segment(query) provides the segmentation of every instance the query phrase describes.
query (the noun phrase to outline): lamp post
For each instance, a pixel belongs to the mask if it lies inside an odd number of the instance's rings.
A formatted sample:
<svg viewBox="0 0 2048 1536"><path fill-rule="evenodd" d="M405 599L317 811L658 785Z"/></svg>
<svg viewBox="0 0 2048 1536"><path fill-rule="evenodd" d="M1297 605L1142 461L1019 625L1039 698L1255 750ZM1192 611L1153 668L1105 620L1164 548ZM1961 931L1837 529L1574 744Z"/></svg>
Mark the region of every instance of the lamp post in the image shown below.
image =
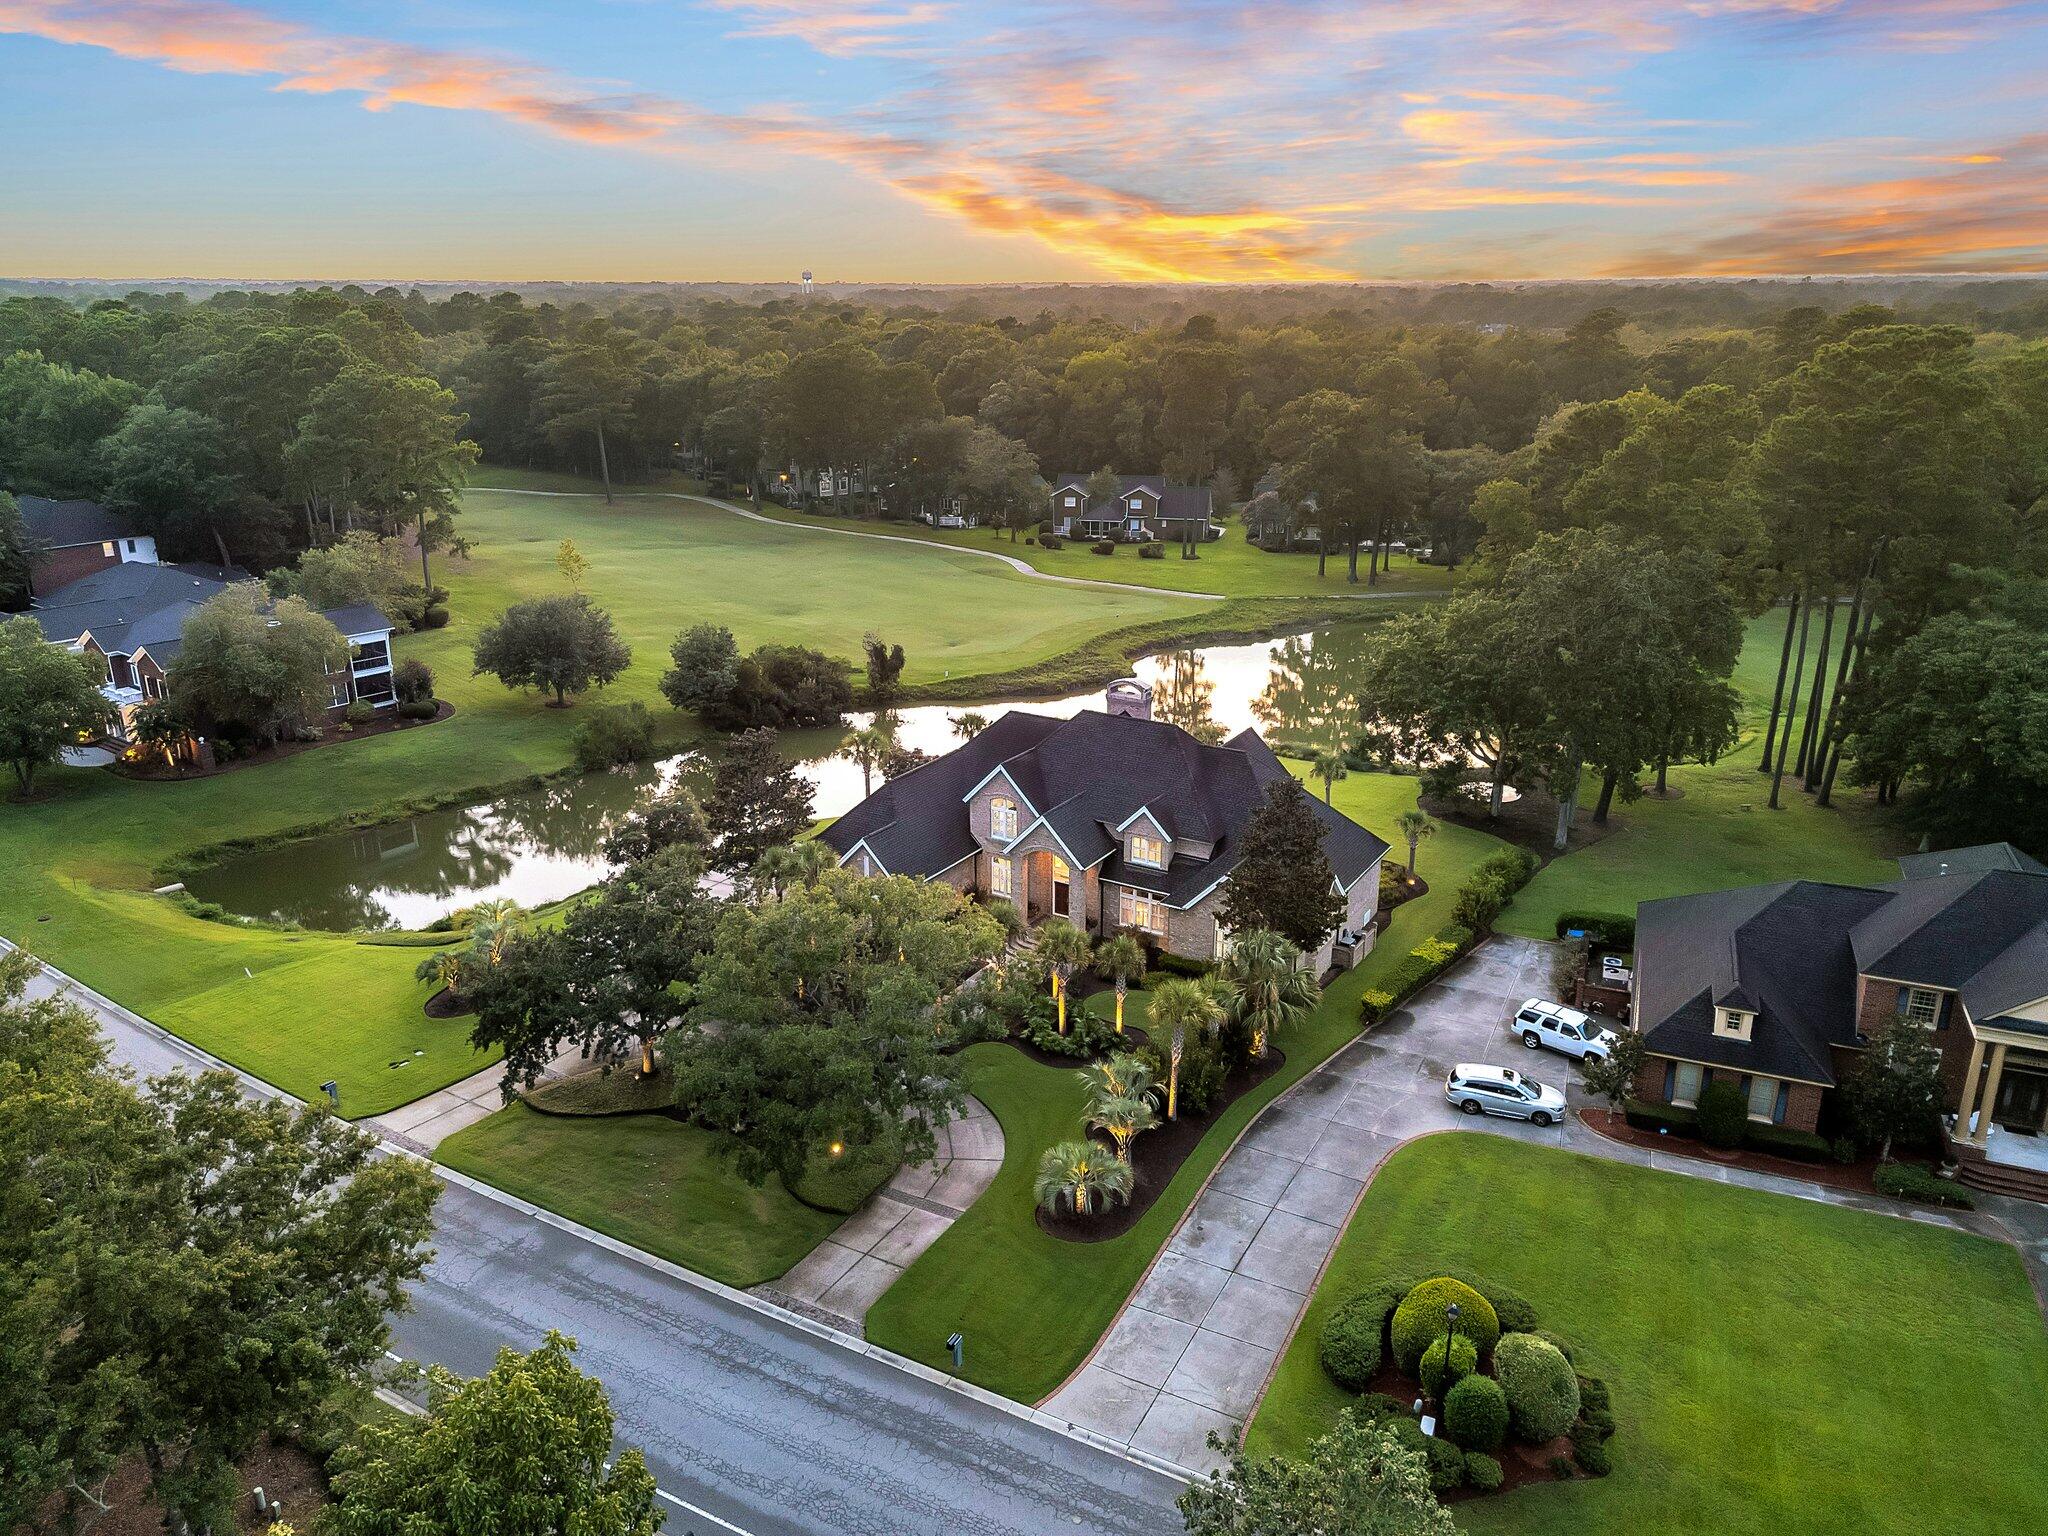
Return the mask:
<svg viewBox="0 0 2048 1536"><path fill-rule="evenodd" d="M1460 1313L1459 1303L1452 1301L1446 1305L1446 1332L1442 1379L1445 1384L1442 1395L1447 1395L1452 1369L1452 1343L1455 1332L1455 1326Z"/></svg>

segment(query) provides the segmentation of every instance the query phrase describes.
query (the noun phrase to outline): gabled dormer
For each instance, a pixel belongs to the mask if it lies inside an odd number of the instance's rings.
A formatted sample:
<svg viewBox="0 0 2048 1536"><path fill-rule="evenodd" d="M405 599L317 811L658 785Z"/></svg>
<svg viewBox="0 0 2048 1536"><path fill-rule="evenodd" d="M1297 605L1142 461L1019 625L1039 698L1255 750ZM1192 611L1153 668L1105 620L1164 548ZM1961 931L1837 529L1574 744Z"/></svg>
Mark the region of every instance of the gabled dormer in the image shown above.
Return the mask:
<svg viewBox="0 0 2048 1536"><path fill-rule="evenodd" d="M1173 850L1173 840L1159 819L1146 807L1142 807L1113 830L1121 843L1122 853L1126 863L1136 867L1163 870L1170 866Z"/></svg>
<svg viewBox="0 0 2048 1536"><path fill-rule="evenodd" d="M1713 999L1714 1010L1713 1033L1716 1038L1744 1042L1752 1041L1758 1011L1757 1004L1739 984L1722 989Z"/></svg>
<svg viewBox="0 0 2048 1536"><path fill-rule="evenodd" d="M1127 522L1155 519L1160 511L1160 496L1150 487L1139 483L1122 492L1120 498L1120 517Z"/></svg>

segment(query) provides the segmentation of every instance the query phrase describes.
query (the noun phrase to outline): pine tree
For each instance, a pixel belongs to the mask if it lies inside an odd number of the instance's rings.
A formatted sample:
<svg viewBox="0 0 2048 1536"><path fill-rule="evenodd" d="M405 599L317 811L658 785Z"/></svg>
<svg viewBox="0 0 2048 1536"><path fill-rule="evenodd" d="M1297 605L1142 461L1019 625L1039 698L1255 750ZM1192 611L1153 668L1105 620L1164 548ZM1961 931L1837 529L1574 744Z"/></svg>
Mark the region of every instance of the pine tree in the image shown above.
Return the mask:
<svg viewBox="0 0 2048 1536"><path fill-rule="evenodd" d="M1229 931L1241 933L1263 928L1280 934L1305 952L1314 952L1344 918L1344 901L1336 889L1334 871L1321 846L1322 828L1306 791L1296 780L1275 781L1244 830L1242 854L1228 877L1222 919Z"/></svg>

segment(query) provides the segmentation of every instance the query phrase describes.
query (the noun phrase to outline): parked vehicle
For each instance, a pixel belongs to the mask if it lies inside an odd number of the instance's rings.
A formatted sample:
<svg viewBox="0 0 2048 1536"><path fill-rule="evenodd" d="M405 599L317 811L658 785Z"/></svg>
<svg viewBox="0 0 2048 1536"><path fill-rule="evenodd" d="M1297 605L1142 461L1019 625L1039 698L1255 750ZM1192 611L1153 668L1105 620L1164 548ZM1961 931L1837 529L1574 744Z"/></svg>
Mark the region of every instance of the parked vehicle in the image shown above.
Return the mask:
<svg viewBox="0 0 2048 1536"><path fill-rule="evenodd" d="M1560 1090L1525 1077L1511 1068L1479 1063L1460 1063L1451 1070L1446 1081L1446 1098L1468 1116L1486 1113L1527 1120L1539 1127L1547 1127L1561 1120L1565 1112L1566 1098Z"/></svg>
<svg viewBox="0 0 2048 1536"><path fill-rule="evenodd" d="M1614 1033L1593 1021L1588 1014L1562 1004L1533 998L1525 1001L1509 1024L1509 1032L1518 1036L1527 1049L1546 1047L1576 1059L1605 1059L1617 1039Z"/></svg>

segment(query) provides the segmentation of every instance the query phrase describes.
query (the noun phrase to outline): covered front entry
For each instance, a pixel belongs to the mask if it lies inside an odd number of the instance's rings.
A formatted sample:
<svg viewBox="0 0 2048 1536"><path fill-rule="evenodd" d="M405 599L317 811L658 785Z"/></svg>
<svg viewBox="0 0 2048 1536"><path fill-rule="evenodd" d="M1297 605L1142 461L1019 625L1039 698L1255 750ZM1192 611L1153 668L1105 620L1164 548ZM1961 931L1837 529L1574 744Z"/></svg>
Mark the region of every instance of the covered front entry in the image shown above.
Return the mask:
<svg viewBox="0 0 2048 1536"><path fill-rule="evenodd" d="M1053 915L1071 918L1071 869L1064 859L1055 854L1050 854L1051 908Z"/></svg>
<svg viewBox="0 0 2048 1536"><path fill-rule="evenodd" d="M1090 917L1087 890L1093 876L1087 872L1077 873L1059 853L1043 848L1021 856L1025 883L1023 908L1026 920L1034 925L1056 915L1085 927Z"/></svg>

